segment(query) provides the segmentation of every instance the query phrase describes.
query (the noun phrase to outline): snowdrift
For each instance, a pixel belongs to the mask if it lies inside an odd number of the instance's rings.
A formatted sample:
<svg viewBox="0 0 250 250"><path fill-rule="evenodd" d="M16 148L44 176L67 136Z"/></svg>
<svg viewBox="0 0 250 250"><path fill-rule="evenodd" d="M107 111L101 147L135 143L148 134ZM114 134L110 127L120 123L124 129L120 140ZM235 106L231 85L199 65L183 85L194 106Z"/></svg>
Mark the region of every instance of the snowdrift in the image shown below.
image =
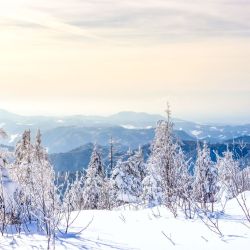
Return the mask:
<svg viewBox="0 0 250 250"><path fill-rule="evenodd" d="M233 250L238 249L245 250L249 249L250 243L250 223L246 221L235 197L227 203L224 211L219 218L218 223L221 230L224 236L220 237L208 229L204 223L198 218L190 220L186 219L180 210L178 217L174 218L172 214L164 207L159 206L152 209L143 209L135 210L135 208L127 206L124 210L121 206L118 210L111 211L99 210L89 210L81 211L70 229L68 234L58 234L59 238L56 241L56 249L115 249L126 250L131 249L154 250L164 250L168 249L189 250L202 249L213 250L217 249L224 250ZM30 233L26 233L22 232L20 236L16 235L0 238L0 248L5 249L47 249L46 236ZM244 192L249 208L250 202L250 192ZM72 217L73 219L79 212L73 212ZM217 204L216 209L220 210L220 204ZM89 224L86 230L80 231ZM61 229L64 229L62 224Z"/></svg>

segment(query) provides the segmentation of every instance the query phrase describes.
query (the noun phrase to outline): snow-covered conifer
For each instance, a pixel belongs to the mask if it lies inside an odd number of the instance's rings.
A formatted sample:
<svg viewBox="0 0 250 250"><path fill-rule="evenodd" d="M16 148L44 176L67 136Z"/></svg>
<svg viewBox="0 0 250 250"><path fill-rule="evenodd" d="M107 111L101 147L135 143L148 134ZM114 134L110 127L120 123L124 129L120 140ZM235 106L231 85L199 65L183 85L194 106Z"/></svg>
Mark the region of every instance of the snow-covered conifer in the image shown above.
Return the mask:
<svg viewBox="0 0 250 250"><path fill-rule="evenodd" d="M55 174L53 168L48 159L48 155L46 151L41 144L41 135L40 130L38 130L35 141L34 148L32 156L32 177L34 184L34 192L38 192L37 193L33 195L38 196L40 193L40 197L44 200L41 202L47 202L49 203L51 198L51 194L53 191L55 187L54 186Z"/></svg>
<svg viewBox="0 0 250 250"><path fill-rule="evenodd" d="M116 165L112 173L110 180L110 201L112 206L114 207L122 205L129 203L138 203L141 195L142 189L141 178L142 178L140 170L142 169L143 160L140 152L137 152L133 155L131 151L129 158L125 161L119 160Z"/></svg>
<svg viewBox="0 0 250 250"><path fill-rule="evenodd" d="M243 170L242 169L240 176L241 174L241 179L240 177L241 181L242 191L243 192L247 190L250 191L250 166L245 167Z"/></svg>
<svg viewBox="0 0 250 250"><path fill-rule="evenodd" d="M17 204L15 199L19 188L16 182L11 179L7 168L8 166L8 161L7 159L9 155L8 152L1 152L0 150L0 215L1 233L3 233L7 224L17 223L17 221L19 218L19 213ZM0 137L5 138L7 135L3 129L0 129Z"/></svg>
<svg viewBox="0 0 250 250"><path fill-rule="evenodd" d="M147 174L143 181L143 194L142 199L150 206L161 204L166 204L168 207L175 200L176 196L175 192L176 180L175 180L177 168L175 161L176 154L178 151L178 145L175 141L173 135L173 124L171 120L169 107L167 113L168 116L166 121L159 121L156 128L155 133L155 137L153 142L151 146L151 154L146 164L146 168Z"/></svg>
<svg viewBox="0 0 250 250"><path fill-rule="evenodd" d="M80 175L79 172L76 172L76 176L75 180L71 183L69 181L67 177L66 183L66 189L64 195L63 201L64 209L68 211L68 212L76 210L81 210L83 205L83 195L82 197L83 189L84 185L83 176Z"/></svg>
<svg viewBox="0 0 250 250"><path fill-rule="evenodd" d="M8 171L6 167L6 160L1 157L1 154L0 156L0 207L5 209L5 211L6 213L11 212L15 209L15 193L16 193L18 189L18 185L9 177L9 175Z"/></svg>
<svg viewBox="0 0 250 250"><path fill-rule="evenodd" d="M30 191L32 183L31 177L32 165L33 150L33 146L31 142L31 135L30 130L26 130L23 134L21 140L19 140L16 146L15 151L15 161L12 167L11 175L20 185L23 190L27 193Z"/></svg>
<svg viewBox="0 0 250 250"><path fill-rule="evenodd" d="M31 193L31 202L33 214L37 219L38 225L46 234L48 238L48 245L50 244L50 240L55 237L55 231L57 226L59 222L60 213L61 209L61 204L55 183L55 175L53 167L50 163L48 159L48 155L46 151L43 147L41 143L41 134L39 129L35 139L33 154L32 155L32 171L33 189Z"/></svg>
<svg viewBox="0 0 250 250"><path fill-rule="evenodd" d="M41 143L41 135L40 130L38 130L34 145L31 142L31 138L30 131L24 131L22 138L17 144L15 152L15 161L11 168L11 174L18 184L20 189L16 196L17 201L22 207L22 218L26 217L30 220L36 220L41 230L45 231L48 237L51 237L55 228L56 215L59 208L59 199L54 182L55 178L55 174L53 168L48 159L48 155Z"/></svg>
<svg viewBox="0 0 250 250"><path fill-rule="evenodd" d="M146 175L146 167L144 161L143 152L141 147L139 146L138 150L135 153L133 158L134 158L135 163L138 167L139 172L141 177L141 180L142 182Z"/></svg>
<svg viewBox="0 0 250 250"><path fill-rule="evenodd" d="M104 193L104 183L105 179L104 168L102 162L100 152L99 154L98 150L96 145L93 150L86 174L85 183L84 182L83 201L83 207L86 209L99 209L103 208L102 205L104 201L105 194Z"/></svg>
<svg viewBox="0 0 250 250"><path fill-rule="evenodd" d="M202 150L199 145L199 143L197 147L197 159L195 165L195 174L193 186L193 190L194 196L197 201L201 202L204 207L207 203L212 203L212 205L215 201L216 194L218 190L218 186L217 181L218 173L216 165L212 162L210 155L210 151L206 143L204 143Z"/></svg>
<svg viewBox="0 0 250 250"><path fill-rule="evenodd" d="M229 151L229 149L228 148L226 152L224 152L223 156L217 156L217 165L218 171L219 187L220 189L219 194L220 198L225 199L230 199L238 195L239 191L239 181L238 176L239 178L240 169L239 162L233 158L233 153Z"/></svg>
<svg viewBox="0 0 250 250"><path fill-rule="evenodd" d="M176 189L176 196L178 197L180 205L182 206L185 211L187 216L188 212L190 213L192 203L191 199L192 191L192 183L193 179L189 172L189 162L186 158L182 149L179 147L177 151L174 159L176 167L176 171L174 177L176 181L175 191ZM190 217L189 213L188 217Z"/></svg>

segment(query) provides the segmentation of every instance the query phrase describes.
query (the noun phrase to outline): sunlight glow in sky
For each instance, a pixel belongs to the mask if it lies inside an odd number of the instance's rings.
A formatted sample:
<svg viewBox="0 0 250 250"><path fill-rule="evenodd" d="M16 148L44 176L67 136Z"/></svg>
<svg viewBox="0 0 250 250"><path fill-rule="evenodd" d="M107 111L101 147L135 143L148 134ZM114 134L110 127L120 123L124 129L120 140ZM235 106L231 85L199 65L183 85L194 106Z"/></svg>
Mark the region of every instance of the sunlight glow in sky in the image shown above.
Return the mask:
<svg viewBox="0 0 250 250"><path fill-rule="evenodd" d="M218 121L223 122L232 120L250 123L250 0L136 0L104 0L100 1L86 0L0 0L0 108L24 114L109 114L123 110L143 111L151 113L163 113L166 101L170 101L174 116L191 120L204 121Z"/></svg>

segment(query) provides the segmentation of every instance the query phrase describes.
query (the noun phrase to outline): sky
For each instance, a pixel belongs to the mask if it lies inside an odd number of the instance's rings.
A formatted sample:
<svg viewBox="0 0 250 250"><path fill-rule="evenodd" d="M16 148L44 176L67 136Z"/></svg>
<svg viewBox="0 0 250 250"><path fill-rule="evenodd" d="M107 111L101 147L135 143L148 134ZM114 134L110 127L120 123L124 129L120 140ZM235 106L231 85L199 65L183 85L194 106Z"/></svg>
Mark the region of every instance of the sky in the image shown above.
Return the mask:
<svg viewBox="0 0 250 250"><path fill-rule="evenodd" d="M71 114L106 115L125 110L140 111L163 114L167 101L170 103L174 117L203 122L213 122L250 123L250 0L99 0L0 0L0 108L22 114L67 115Z"/></svg>

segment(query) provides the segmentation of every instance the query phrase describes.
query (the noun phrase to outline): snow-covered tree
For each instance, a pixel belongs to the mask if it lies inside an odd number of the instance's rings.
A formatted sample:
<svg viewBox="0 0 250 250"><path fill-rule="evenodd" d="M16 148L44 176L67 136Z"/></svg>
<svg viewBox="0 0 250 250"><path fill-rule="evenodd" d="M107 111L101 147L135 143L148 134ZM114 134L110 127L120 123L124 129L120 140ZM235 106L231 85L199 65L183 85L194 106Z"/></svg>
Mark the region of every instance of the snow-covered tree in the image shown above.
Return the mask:
<svg viewBox="0 0 250 250"><path fill-rule="evenodd" d="M246 191L246 190L250 191L250 166L248 166L246 167L242 170L240 174L241 176L240 180L241 179L242 192Z"/></svg>
<svg viewBox="0 0 250 250"><path fill-rule="evenodd" d="M171 120L170 114L170 110L168 108L167 113L167 121L158 121L155 133L155 137L153 142L151 146L151 154L146 164L146 168L147 174L143 181L143 194L142 199L150 206L158 205L162 203L170 207L172 202L175 202L176 196L176 175L178 166L175 163L176 154L178 154L178 150L179 146L173 136L173 124Z"/></svg>
<svg viewBox="0 0 250 250"><path fill-rule="evenodd" d="M14 222L17 219L18 215L15 198L16 194L18 190L18 186L9 176L9 174L6 165L7 161L0 155L0 217L1 231L3 232L4 228L3 228L5 224L10 224Z"/></svg>
<svg viewBox="0 0 250 250"><path fill-rule="evenodd" d="M114 166L114 141L112 136L111 135L109 142L109 153L108 157L109 159L109 163L106 169L106 176L107 178L110 177L112 171Z"/></svg>
<svg viewBox="0 0 250 250"><path fill-rule="evenodd" d="M33 161L32 162L34 150L33 146L31 142L31 134L29 130L25 130L23 134L21 139L17 142L14 154L15 160L11 165L10 170L10 175L13 180L15 180L19 187L19 189L16 193L16 201L18 205L20 214L20 218L24 221L28 220L31 221L33 216L32 215L32 206L31 201L34 188L34 184L32 170L33 169L32 165Z"/></svg>
<svg viewBox="0 0 250 250"><path fill-rule="evenodd" d="M220 198L225 199L230 199L238 195L240 191L240 184L239 179L240 169L239 162L233 158L233 153L229 151L229 149L228 148L226 152L224 152L223 156L217 156L217 162L219 185L220 190L219 193Z"/></svg>
<svg viewBox="0 0 250 250"><path fill-rule="evenodd" d="M39 129L38 131L35 140L34 146L31 142L31 134L29 130L24 132L21 140L17 143L15 151L15 161L12 167L12 175L20 185L22 189L26 194L33 195L42 195L38 190L46 189L47 196L54 187L54 172L53 168L48 159L48 155L46 151L43 147L41 143L41 134ZM37 194L34 193L37 192Z"/></svg>
<svg viewBox="0 0 250 250"><path fill-rule="evenodd" d="M197 157L195 165L195 173L193 187L193 193L196 200L202 203L202 204L205 208L206 203L214 203L216 199L216 194L218 190L218 186L217 182L218 178L218 173L216 165L212 162L210 155L210 151L206 143L204 143L202 150L199 145L198 143L197 148Z"/></svg>
<svg viewBox="0 0 250 250"><path fill-rule="evenodd" d="M98 150L96 145L93 150L86 174L83 193L83 207L86 209L102 209L105 203L105 198L106 196L104 192L105 192L104 186L105 180L104 168L102 162L100 152L99 154Z"/></svg>
<svg viewBox="0 0 250 250"><path fill-rule="evenodd" d="M192 194L192 188L193 178L189 171L190 162L190 158L188 161L181 147L178 147L178 148L175 155L174 160L176 168L175 175L173 178L176 180L175 185L175 195L177 199L178 204L183 210L187 218L192 218L193 207Z"/></svg>
<svg viewBox="0 0 250 250"><path fill-rule="evenodd" d="M68 211L69 212L76 210L81 210L83 205L83 199L82 192L83 194L84 183L83 176L80 175L79 172L76 172L76 177L75 179L71 184L68 178L68 176L66 180L66 189L64 194L63 201L64 209Z"/></svg>
<svg viewBox="0 0 250 250"><path fill-rule="evenodd" d="M15 152L15 161L12 165L11 169L12 175L18 184L20 189L16 198L17 202L20 206L22 213L21 217L25 219L27 217L30 221L33 220L37 221L39 228L45 232L46 232L49 240L54 233L56 221L58 221L57 215L59 215L59 210L60 204L56 188L54 183L55 179L55 174L53 168L48 159L48 155L41 143L41 134L39 129L38 131L33 145L31 142L31 136L30 131L24 131L22 138L17 144Z"/></svg>
<svg viewBox="0 0 250 250"><path fill-rule="evenodd" d="M164 197L164 192L162 182L162 177L161 170L159 166L160 162L161 162L160 157L157 153L153 151L146 164L146 175L142 182L143 188L142 200L151 207L154 206L158 205L163 203Z"/></svg>
<svg viewBox="0 0 250 250"><path fill-rule="evenodd" d="M62 203L63 209L62 207L63 213L63 217L65 221L65 233L67 233L70 226L75 221L79 214L77 214L74 216L72 216L72 212L77 210L80 211L83 207L83 196L82 196L84 184L83 180L83 176L78 172L76 172L76 176L74 181L72 182L69 181L69 177L66 173L65 179L65 183L62 183L61 187L64 189L62 190L63 196L63 205ZM64 190L65 187L65 192Z"/></svg>
<svg viewBox="0 0 250 250"><path fill-rule="evenodd" d="M8 170L7 168L8 164L7 158L8 154L7 152L1 152L0 150L0 230L2 234L5 230L5 229L8 224L17 223L18 217L19 215L16 200L16 192L17 194L19 188L16 182L11 179L9 175ZM7 135L3 129L0 129L0 138L3 138L7 136Z"/></svg>
<svg viewBox="0 0 250 250"><path fill-rule="evenodd" d="M139 172L141 177L141 180L142 182L146 175L146 167L144 161L143 152L141 147L139 146L138 150L135 152L134 157L134 161L137 163L135 163L138 167Z"/></svg>
<svg viewBox="0 0 250 250"><path fill-rule="evenodd" d="M15 154L15 161L12 167L11 175L20 185L24 192L28 194L32 188L31 172L32 170L32 159L34 150L33 146L31 142L31 135L30 130L26 130L23 134L21 140L19 140L16 146L14 156Z"/></svg>
<svg viewBox="0 0 250 250"><path fill-rule="evenodd" d="M53 215L54 209L58 206L59 198L56 193L56 188L54 183L55 179L55 174L53 168L48 159L48 155L46 151L41 144L41 134L39 129L36 136L35 143L33 148L32 161L32 169L31 173L32 173L33 190L31 191L32 197L31 201L35 211L36 215L42 222L46 227L50 227L53 219ZM46 228L46 231L50 229Z"/></svg>
<svg viewBox="0 0 250 250"><path fill-rule="evenodd" d="M141 152L137 152L134 154L130 153L130 155L128 159L124 161L120 160L117 163L112 173L110 180L110 197L111 207L115 207L129 203L138 203L141 195L142 190L142 186L141 181L142 181L141 170L143 162L143 158L142 157Z"/></svg>

